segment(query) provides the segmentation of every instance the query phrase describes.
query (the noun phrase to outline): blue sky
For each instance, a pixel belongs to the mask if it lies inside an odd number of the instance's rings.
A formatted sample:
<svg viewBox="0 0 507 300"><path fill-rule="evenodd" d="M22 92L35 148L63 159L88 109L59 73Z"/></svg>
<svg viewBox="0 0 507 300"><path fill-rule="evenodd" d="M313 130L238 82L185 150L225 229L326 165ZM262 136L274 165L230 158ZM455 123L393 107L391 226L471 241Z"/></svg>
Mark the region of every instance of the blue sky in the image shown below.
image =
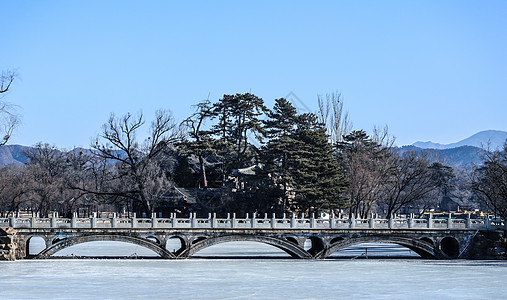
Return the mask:
<svg viewBox="0 0 507 300"><path fill-rule="evenodd" d="M168 1L4 1L0 1L0 70L16 70L19 76L9 93L1 99L17 105L23 121L10 143L32 145L41 141L65 148L89 145L111 113L143 112L149 121L157 108L170 109L179 121L192 114L192 105L208 97L214 101L226 94L251 92L264 99L267 106L272 107L274 99L284 97L292 92L310 108L316 110L318 94L340 91L355 129L371 130L374 126L387 126L399 145L410 144L418 140L451 143L486 129L507 130L507 1Z"/></svg>

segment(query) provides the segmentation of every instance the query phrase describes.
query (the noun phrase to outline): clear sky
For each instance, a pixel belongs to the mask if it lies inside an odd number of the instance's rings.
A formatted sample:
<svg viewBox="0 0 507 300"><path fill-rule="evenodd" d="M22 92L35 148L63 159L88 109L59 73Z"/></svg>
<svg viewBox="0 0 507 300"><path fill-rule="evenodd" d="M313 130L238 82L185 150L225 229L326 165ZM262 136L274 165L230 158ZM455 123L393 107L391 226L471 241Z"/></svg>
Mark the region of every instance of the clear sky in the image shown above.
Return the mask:
<svg viewBox="0 0 507 300"><path fill-rule="evenodd" d="M208 97L214 101L226 94L251 92L264 99L267 106L272 107L275 99L294 93L309 109L316 110L317 95L337 91L341 93L355 129L370 131L375 126L387 125L400 146L420 140L447 143L455 142L482 130L507 130L507 1L178 1L16 1L0 0L0 70L16 70L19 76L8 94L1 99L17 105L23 120L10 144L32 145L43 141L64 148L87 147L111 113L142 112L150 119L157 108L170 109L179 121L192 113L192 105Z"/></svg>

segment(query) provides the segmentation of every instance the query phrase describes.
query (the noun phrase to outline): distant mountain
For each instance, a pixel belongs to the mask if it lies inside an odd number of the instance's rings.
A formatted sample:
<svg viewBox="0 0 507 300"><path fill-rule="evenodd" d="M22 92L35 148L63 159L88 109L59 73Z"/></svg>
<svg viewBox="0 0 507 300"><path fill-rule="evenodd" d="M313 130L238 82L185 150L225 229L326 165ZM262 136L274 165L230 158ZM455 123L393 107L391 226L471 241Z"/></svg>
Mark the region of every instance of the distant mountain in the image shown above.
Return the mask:
<svg viewBox="0 0 507 300"><path fill-rule="evenodd" d="M455 143L447 144L442 144L430 142L417 142L412 145L423 149L448 149L457 148L463 146L472 146L485 149L497 150L502 148L504 144L507 139L507 132L503 131L493 130L488 130L486 131L482 131L473 135L470 137Z"/></svg>
<svg viewBox="0 0 507 300"><path fill-rule="evenodd" d="M27 157L26 153L34 149L33 147L17 145L5 145L0 147L0 166L22 166L28 162L29 162L29 158ZM77 154L81 153L87 155L91 155L93 150L82 148L75 148L69 152ZM120 153L120 157L124 157L123 152L119 151L117 152Z"/></svg>
<svg viewBox="0 0 507 300"><path fill-rule="evenodd" d="M32 147L21 146L19 145L5 145L0 147L0 166L21 166L25 164L29 160L25 153Z"/></svg>
<svg viewBox="0 0 507 300"><path fill-rule="evenodd" d="M473 165L478 165L482 164L482 154L484 150L478 147L470 146L464 146L448 149L423 149L418 147L412 146L404 146L398 149L400 153L404 153L409 151L413 151L420 155L424 153L427 155L431 162L439 162L446 165L462 168L467 168Z"/></svg>
<svg viewBox="0 0 507 300"><path fill-rule="evenodd" d="M456 143L444 145L430 142L417 142L412 145L399 148L400 152L414 151L419 154L426 153L429 157L431 161L437 161L447 165L463 168L465 168L473 164L477 165L482 163L482 153L484 148L496 149L502 147L507 138L507 132L501 131L490 130L480 132L468 138ZM31 147L16 145L5 145L0 147L0 166L21 166L28 162L28 158L25 153L31 149ZM89 154L92 150L81 148L75 148L73 152L80 152Z"/></svg>

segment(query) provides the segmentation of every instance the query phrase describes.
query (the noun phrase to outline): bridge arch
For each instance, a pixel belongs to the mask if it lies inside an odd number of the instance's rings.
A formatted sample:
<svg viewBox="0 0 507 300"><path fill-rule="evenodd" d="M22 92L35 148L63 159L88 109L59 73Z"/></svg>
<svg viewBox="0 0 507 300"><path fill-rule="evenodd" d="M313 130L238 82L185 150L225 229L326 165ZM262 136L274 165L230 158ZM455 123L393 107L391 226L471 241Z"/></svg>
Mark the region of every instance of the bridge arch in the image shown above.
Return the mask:
<svg viewBox="0 0 507 300"><path fill-rule="evenodd" d="M210 237L206 239L202 240L190 245L190 246L186 251L182 253L179 257L190 257L196 253L204 249L218 244L230 242L240 242L244 241L257 242L264 243L269 245L274 246L284 251L290 255L295 258L312 258L312 255L306 251L301 247L283 238L279 238L263 236L247 235L228 235L226 236Z"/></svg>
<svg viewBox="0 0 507 300"><path fill-rule="evenodd" d="M48 238L42 235L38 235L34 234L35 235L30 235L25 237L24 240L25 242L26 256L29 257L36 255L37 255L46 249L48 244Z"/></svg>
<svg viewBox="0 0 507 300"><path fill-rule="evenodd" d="M144 235L140 236L140 237L151 241L159 245L162 245L162 241L161 238L155 235Z"/></svg>
<svg viewBox="0 0 507 300"><path fill-rule="evenodd" d="M400 236L361 236L359 237L354 237L343 239L332 239L336 242L330 245L329 248L324 250L316 255L316 258L326 258L335 252L353 245L364 243L380 242L385 243L391 243L406 247L415 252L424 258L442 258L444 255L430 243L426 241L418 239L414 239Z"/></svg>
<svg viewBox="0 0 507 300"><path fill-rule="evenodd" d="M440 242L440 250L446 255L450 258L456 258L459 256L460 252L460 246L458 241L453 237L444 237Z"/></svg>
<svg viewBox="0 0 507 300"><path fill-rule="evenodd" d="M85 236L72 236L58 242L50 246L38 254L35 258L47 258L59 251L69 247L75 245L88 242L101 241L112 241L125 242L138 245L149 249L153 251L159 255L163 258L176 258L176 256L157 243L148 239L134 236L120 235L87 235Z"/></svg>
<svg viewBox="0 0 507 300"><path fill-rule="evenodd" d="M69 235L64 233L58 233L49 239L49 245L53 245L65 240L69 238Z"/></svg>
<svg viewBox="0 0 507 300"><path fill-rule="evenodd" d="M420 240L428 243L432 245L433 247L435 244L435 243L431 238L427 237L424 237L420 239Z"/></svg>
<svg viewBox="0 0 507 300"><path fill-rule="evenodd" d="M287 239L286 240L296 245L298 245L299 244L297 238L290 236L285 238Z"/></svg>
<svg viewBox="0 0 507 300"><path fill-rule="evenodd" d="M168 235L166 239L166 242L164 246L166 250L170 251L172 254L173 252L176 257L188 248L188 244L190 243L188 237L183 235Z"/></svg>
<svg viewBox="0 0 507 300"><path fill-rule="evenodd" d="M313 256L314 256L318 253L324 250L325 248L324 242L320 237L316 236L310 236L306 238L305 244L306 244L307 241L311 242L309 246L305 245L305 246L305 250Z"/></svg>

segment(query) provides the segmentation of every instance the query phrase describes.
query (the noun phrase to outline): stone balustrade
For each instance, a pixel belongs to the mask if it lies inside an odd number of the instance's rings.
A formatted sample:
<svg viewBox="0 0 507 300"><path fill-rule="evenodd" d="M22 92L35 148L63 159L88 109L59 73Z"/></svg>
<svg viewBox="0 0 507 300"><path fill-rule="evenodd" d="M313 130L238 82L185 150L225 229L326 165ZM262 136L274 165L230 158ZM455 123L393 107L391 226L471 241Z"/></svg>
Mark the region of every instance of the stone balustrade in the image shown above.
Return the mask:
<svg viewBox="0 0 507 300"><path fill-rule="evenodd" d="M329 218L315 218L314 214L311 218L298 217L293 214L289 217L284 214L282 218L277 218L273 213L270 217L265 213L263 217L247 215L243 218L239 218L234 214L228 214L226 218L217 218L215 214L209 214L207 218L197 218L195 212L188 218L178 218L176 214L171 214L170 218L157 218L154 213L151 218L137 218L134 213L133 218L119 218L114 213L112 218L101 218L95 213L88 218L80 218L75 214L70 218L61 218L56 214L49 218L40 218L36 217L28 218L0 218L0 227L25 228L142 228L167 228L186 229L190 228L203 229L250 229L316 229L320 230L327 229L449 229L480 229L484 230L507 229L506 221L492 220L488 218L482 219L471 219L469 214L465 219L454 219L450 217L443 219L430 217L425 219L407 218L397 218L385 219L373 217L368 219L344 218L337 218L333 216Z"/></svg>

